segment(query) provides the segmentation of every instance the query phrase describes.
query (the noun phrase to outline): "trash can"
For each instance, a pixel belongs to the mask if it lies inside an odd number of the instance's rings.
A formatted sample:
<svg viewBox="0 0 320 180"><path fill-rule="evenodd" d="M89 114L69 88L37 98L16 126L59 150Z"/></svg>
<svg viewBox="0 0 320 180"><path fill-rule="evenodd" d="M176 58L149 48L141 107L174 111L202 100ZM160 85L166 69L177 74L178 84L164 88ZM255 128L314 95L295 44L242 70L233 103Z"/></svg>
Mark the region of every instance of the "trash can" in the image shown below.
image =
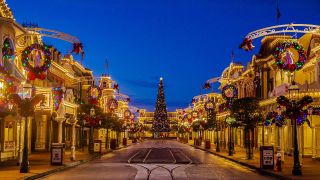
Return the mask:
<svg viewBox="0 0 320 180"><path fill-rule="evenodd" d="M197 138L194 138L194 146L200 146L201 142L201 140Z"/></svg>
<svg viewBox="0 0 320 180"><path fill-rule="evenodd" d="M110 144L110 149L114 149L112 150L116 149L117 144L116 139L111 139Z"/></svg>
<svg viewBox="0 0 320 180"><path fill-rule="evenodd" d="M64 143L52 143L51 146L51 165L63 165L64 161L65 150L65 146Z"/></svg>
<svg viewBox="0 0 320 180"><path fill-rule="evenodd" d="M210 149L211 147L211 142L208 138L205 142L205 149Z"/></svg>
<svg viewBox="0 0 320 180"><path fill-rule="evenodd" d="M135 138L133 138L132 143L136 143L137 141L137 139Z"/></svg>
<svg viewBox="0 0 320 180"><path fill-rule="evenodd" d="M127 146L127 138L123 138L123 146Z"/></svg>

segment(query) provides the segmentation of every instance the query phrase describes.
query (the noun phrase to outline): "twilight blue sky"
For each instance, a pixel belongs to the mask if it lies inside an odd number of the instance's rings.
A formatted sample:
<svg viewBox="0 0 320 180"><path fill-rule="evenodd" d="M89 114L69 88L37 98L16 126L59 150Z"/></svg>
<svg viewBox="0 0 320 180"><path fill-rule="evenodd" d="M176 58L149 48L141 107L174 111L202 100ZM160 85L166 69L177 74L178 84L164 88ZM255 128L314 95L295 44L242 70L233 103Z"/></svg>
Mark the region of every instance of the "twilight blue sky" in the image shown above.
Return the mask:
<svg viewBox="0 0 320 180"><path fill-rule="evenodd" d="M231 52L234 48L235 56L235 61L246 63L251 60L251 56L258 51L259 40L254 41L255 48L253 52L247 53L237 48L239 44L247 33L265 27L275 25L276 0L34 0L30 1L18 0L6 0L12 10L16 19L20 23L29 21L38 23L40 27L57 30L74 35L82 41L85 47L85 57L84 64L98 76L104 73L104 62L107 57L109 61L109 72L114 80L118 81L121 92L131 96L132 104L142 108L153 110L157 91L157 85L160 75L164 77L166 99L169 111L179 107L186 107L190 102L192 97L200 93L200 85L210 78L219 76L224 68L228 66L231 60ZM298 23L320 24L320 0L278 0L281 13L280 24L293 22ZM72 45L56 40L46 39L46 42L55 46L63 53L70 51Z"/></svg>

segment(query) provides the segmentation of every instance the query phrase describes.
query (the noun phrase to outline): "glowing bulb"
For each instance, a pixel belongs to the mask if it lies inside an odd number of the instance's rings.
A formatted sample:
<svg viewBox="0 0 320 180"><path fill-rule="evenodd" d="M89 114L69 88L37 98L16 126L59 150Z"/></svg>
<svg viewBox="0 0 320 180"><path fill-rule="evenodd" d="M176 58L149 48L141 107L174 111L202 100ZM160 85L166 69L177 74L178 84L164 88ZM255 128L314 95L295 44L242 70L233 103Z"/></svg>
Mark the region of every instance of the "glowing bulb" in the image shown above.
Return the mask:
<svg viewBox="0 0 320 180"><path fill-rule="evenodd" d="M4 87L4 82L1 81L0 84L0 89L3 89Z"/></svg>
<svg viewBox="0 0 320 180"><path fill-rule="evenodd" d="M160 77L160 81L164 80L163 79L163 77Z"/></svg>

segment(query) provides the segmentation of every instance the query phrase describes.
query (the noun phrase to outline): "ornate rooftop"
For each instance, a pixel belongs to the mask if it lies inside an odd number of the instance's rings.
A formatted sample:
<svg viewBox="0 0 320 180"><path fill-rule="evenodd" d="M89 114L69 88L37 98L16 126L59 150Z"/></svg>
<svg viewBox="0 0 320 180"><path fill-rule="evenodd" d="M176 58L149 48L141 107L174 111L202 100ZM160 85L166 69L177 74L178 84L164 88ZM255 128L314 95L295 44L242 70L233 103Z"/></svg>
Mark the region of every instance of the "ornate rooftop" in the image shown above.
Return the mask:
<svg viewBox="0 0 320 180"><path fill-rule="evenodd" d="M11 10L6 2L6 0L0 0L0 17L2 17L6 18L11 19L13 20L14 18Z"/></svg>

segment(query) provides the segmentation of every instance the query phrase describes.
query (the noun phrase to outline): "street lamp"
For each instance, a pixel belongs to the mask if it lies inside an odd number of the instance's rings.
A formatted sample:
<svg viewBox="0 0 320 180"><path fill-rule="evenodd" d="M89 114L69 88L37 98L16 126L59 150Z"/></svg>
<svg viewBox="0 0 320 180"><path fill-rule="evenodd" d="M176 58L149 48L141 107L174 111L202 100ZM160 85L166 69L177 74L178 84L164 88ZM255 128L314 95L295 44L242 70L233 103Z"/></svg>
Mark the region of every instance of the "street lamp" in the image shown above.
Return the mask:
<svg viewBox="0 0 320 180"><path fill-rule="evenodd" d="M89 152L92 153L94 152L94 141L93 139L94 135L94 131L93 124L90 124L90 132L89 147ZM93 106L90 110L90 116L91 120L93 120L95 115L95 110Z"/></svg>
<svg viewBox="0 0 320 180"><path fill-rule="evenodd" d="M130 113L132 112L128 109L124 111L124 117L125 121L124 126L125 124L125 129L123 141L123 145L126 146L127 146L127 140L126 136L127 138L126 134L128 133L128 129L127 125L128 127L130 117L132 113Z"/></svg>
<svg viewBox="0 0 320 180"><path fill-rule="evenodd" d="M10 98L12 99L14 103L18 105L19 109L19 114L23 117L25 117L25 124L24 139L23 156L20 171L20 173L28 173L30 169L29 167L28 154L28 139L29 141L28 134L28 117L29 117L34 113L34 109L36 105L37 104L45 99L44 95L39 94L33 97L34 98L31 97L32 91L32 86L29 84L22 83L24 84L23 89L22 97L21 97L17 94L12 94Z"/></svg>
<svg viewBox="0 0 320 180"><path fill-rule="evenodd" d="M210 123L212 123L211 125L215 124L216 132L216 152L220 152L219 141L218 135L218 131L217 122L213 122L209 122L209 118L211 121L213 120L218 121L212 116L215 116L214 109L215 111L215 106L214 101L210 99L210 100L207 101L204 105L204 107L207 113L207 122L210 126Z"/></svg>
<svg viewBox="0 0 320 180"><path fill-rule="evenodd" d="M30 170L28 156L28 143L29 145L28 139L29 141L28 134L28 126L29 122L28 121L29 113L27 113L23 116L25 116L25 125L24 138L24 142L23 153L21 165L20 169L20 173L28 173ZM23 100L27 100L31 98L31 96L32 86L29 84L25 84L23 87L23 94L22 98L26 98ZM25 95L26 93L26 97Z"/></svg>
<svg viewBox="0 0 320 180"><path fill-rule="evenodd" d="M294 156L294 163L292 171L293 176L294 175L302 175L301 167L299 157L298 141L297 132L297 121L296 117L295 119L292 118L291 120L294 126L293 133L294 133L293 136L294 140L293 138L294 152L293 151ZM299 97L298 98L299 93L299 89L298 84L297 86L293 80L292 83L289 88L288 90L289 92L289 97L292 98L292 103L296 105L296 102Z"/></svg>
<svg viewBox="0 0 320 180"><path fill-rule="evenodd" d="M9 100L8 105L9 112L10 111L12 111L13 107L13 105Z"/></svg>
<svg viewBox="0 0 320 180"><path fill-rule="evenodd" d="M232 125L236 122L236 119L230 116L225 119L227 120L225 120L229 127L229 138L228 142L229 140L228 147L228 155L231 156L234 154L234 148L233 133Z"/></svg>

